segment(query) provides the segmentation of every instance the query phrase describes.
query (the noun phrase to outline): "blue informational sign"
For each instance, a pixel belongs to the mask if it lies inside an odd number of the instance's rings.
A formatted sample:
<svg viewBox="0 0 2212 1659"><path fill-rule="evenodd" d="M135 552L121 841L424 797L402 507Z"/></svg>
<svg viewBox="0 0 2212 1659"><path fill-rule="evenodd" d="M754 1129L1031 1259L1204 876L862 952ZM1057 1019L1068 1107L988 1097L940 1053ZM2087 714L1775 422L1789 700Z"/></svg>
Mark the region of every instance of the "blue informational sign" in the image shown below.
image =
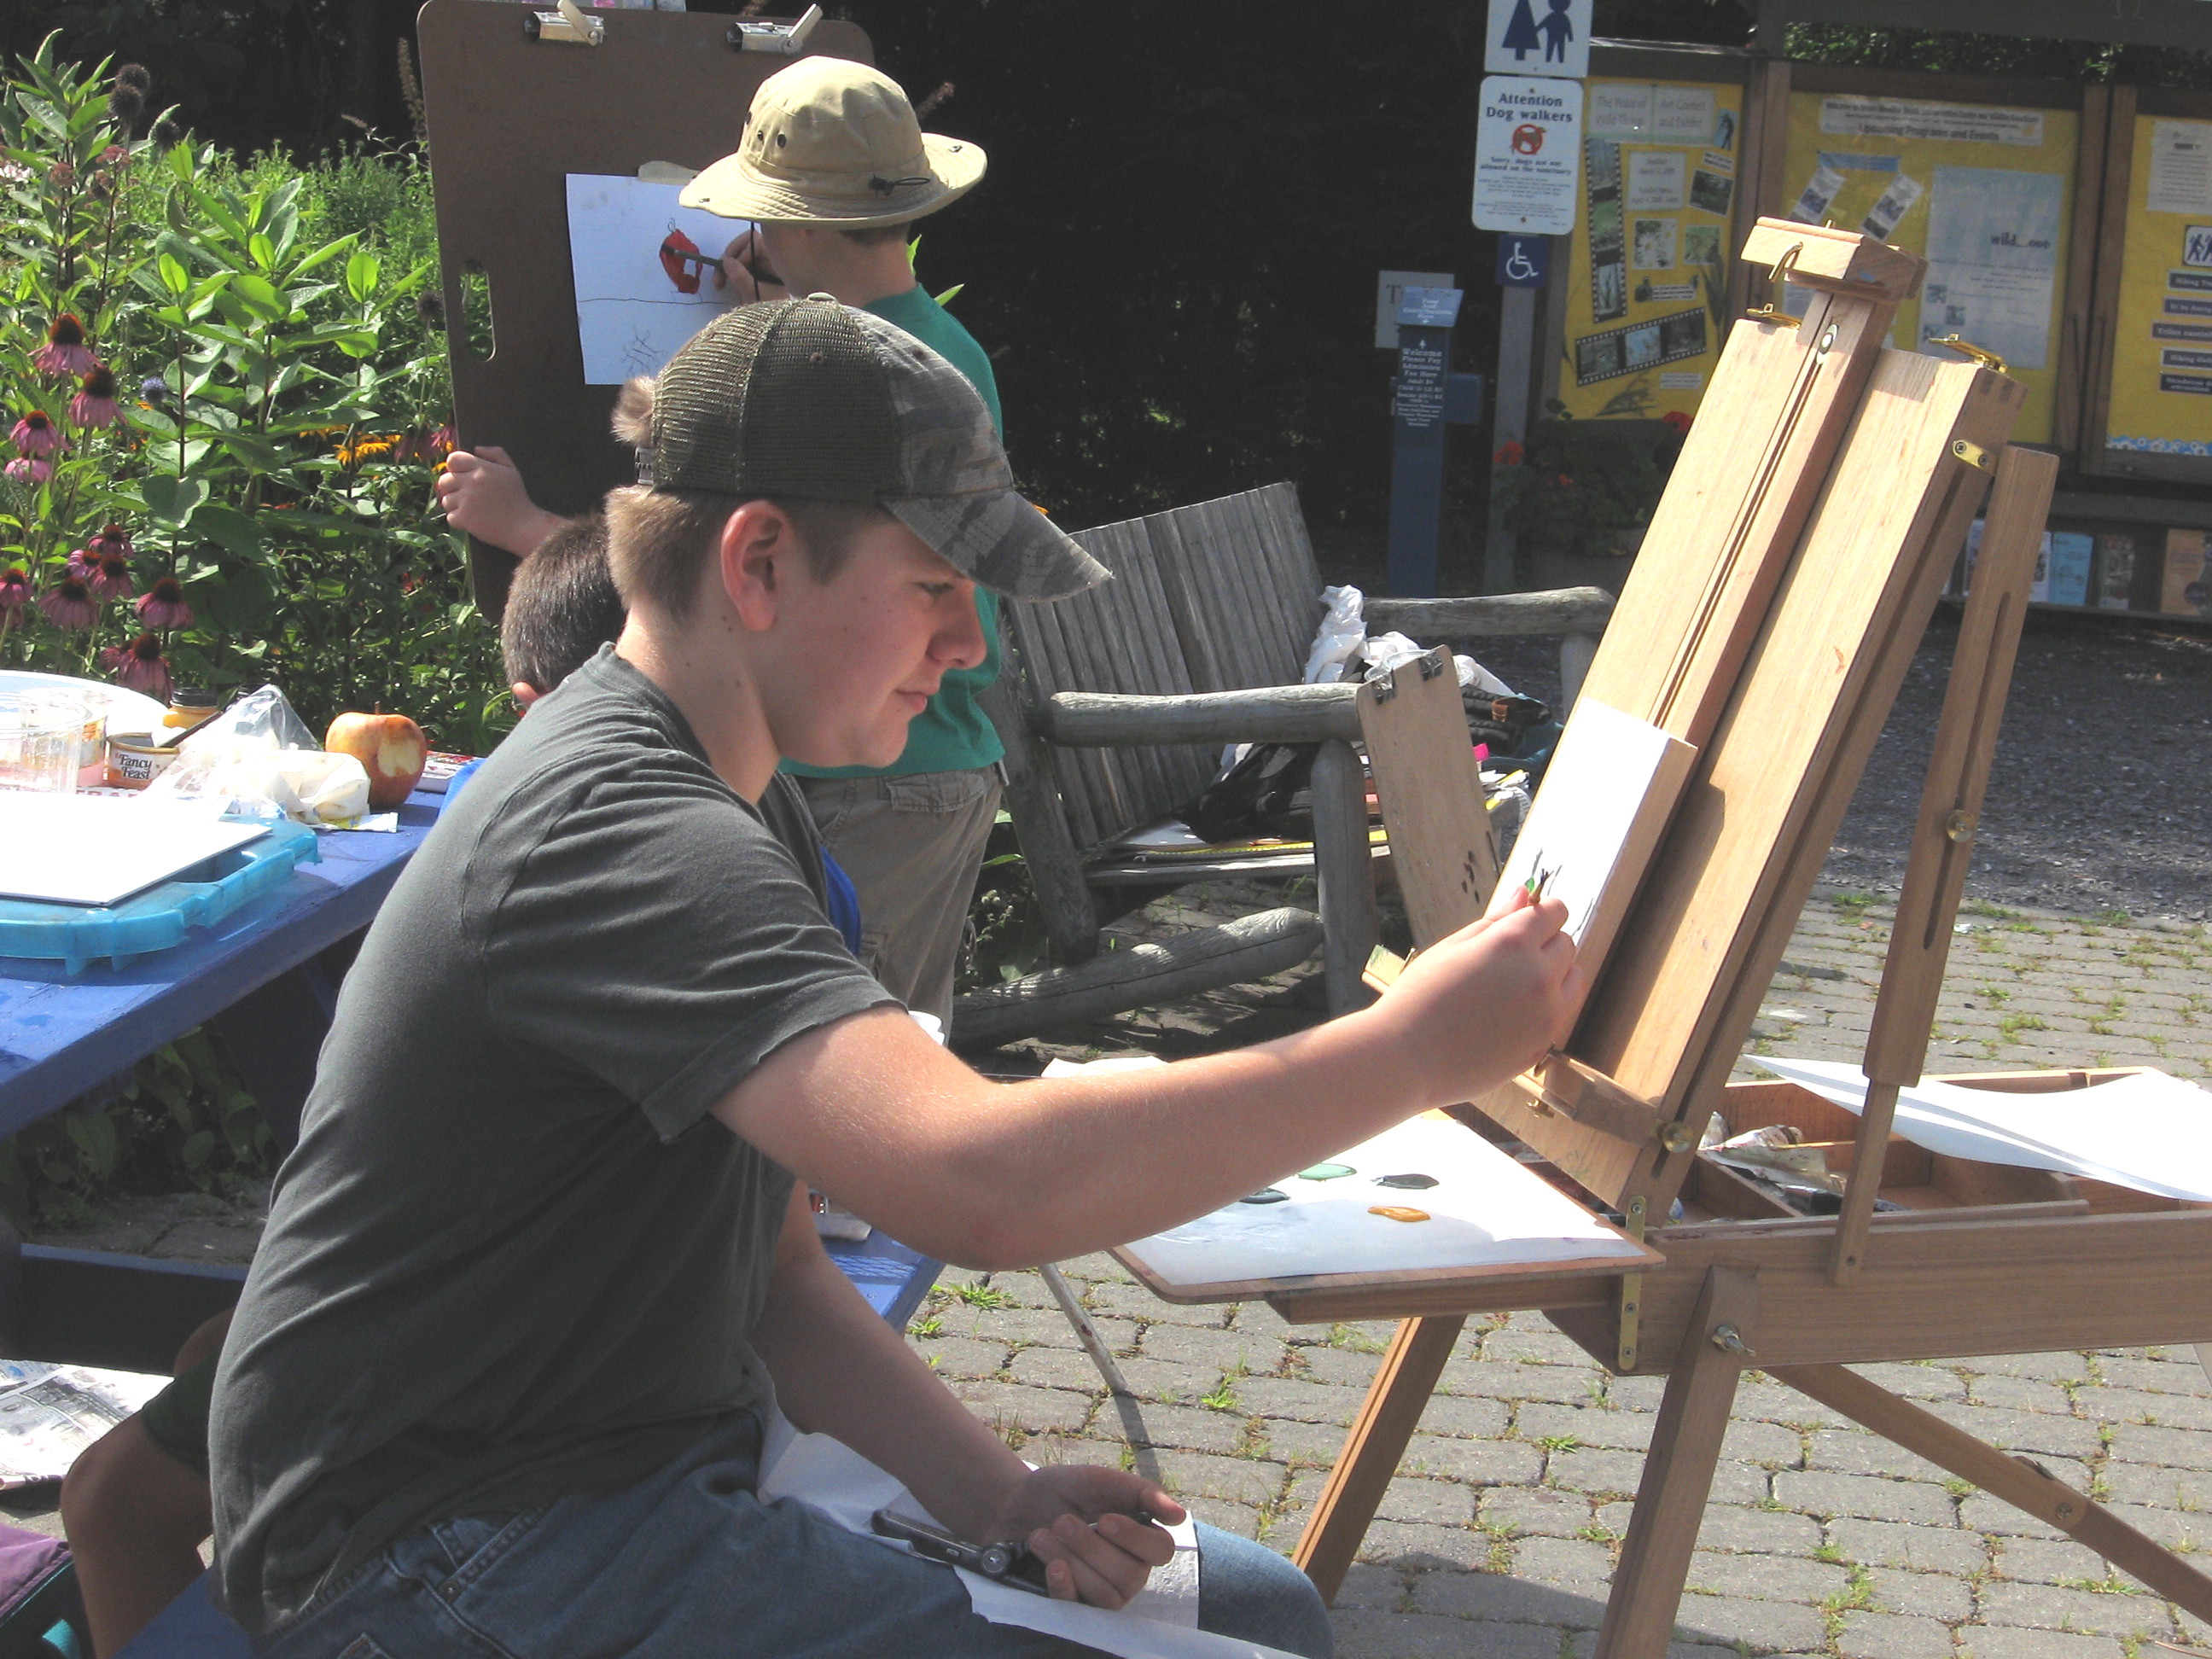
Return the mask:
<svg viewBox="0 0 2212 1659"><path fill-rule="evenodd" d="M1463 291L1455 288L1435 288L1407 287L1403 292L1396 319L1401 329L1407 326L1449 329L1455 325Z"/></svg>
<svg viewBox="0 0 2212 1659"><path fill-rule="evenodd" d="M1394 441L1387 586L1394 597L1425 597L1436 592L1446 427L1480 420L1485 390L1482 377L1449 372L1450 341L1462 297L1461 289L1407 289L1399 312L1400 370L1393 383Z"/></svg>
<svg viewBox="0 0 2212 1659"><path fill-rule="evenodd" d="M1501 286L1540 288L1547 284L1551 238L1547 236L1507 233L1499 234L1497 247L1495 281Z"/></svg>

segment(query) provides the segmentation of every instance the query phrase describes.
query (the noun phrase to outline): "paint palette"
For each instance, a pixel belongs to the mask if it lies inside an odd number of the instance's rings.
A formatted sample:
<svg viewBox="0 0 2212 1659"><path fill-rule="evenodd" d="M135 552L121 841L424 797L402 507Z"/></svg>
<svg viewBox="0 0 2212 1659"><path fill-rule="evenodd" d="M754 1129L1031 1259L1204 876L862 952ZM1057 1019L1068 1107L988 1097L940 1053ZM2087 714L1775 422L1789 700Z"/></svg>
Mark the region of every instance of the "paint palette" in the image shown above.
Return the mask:
<svg viewBox="0 0 2212 1659"><path fill-rule="evenodd" d="M1281 1199L1259 1203L1243 1199L1187 1224L1124 1246L1117 1254L1164 1299L1195 1302L1255 1296L1342 1275L1569 1262L1632 1261L1651 1254L1464 1126L1439 1112L1416 1117L1266 1190ZM1419 1206L1376 1201L1395 1189L1419 1192Z"/></svg>

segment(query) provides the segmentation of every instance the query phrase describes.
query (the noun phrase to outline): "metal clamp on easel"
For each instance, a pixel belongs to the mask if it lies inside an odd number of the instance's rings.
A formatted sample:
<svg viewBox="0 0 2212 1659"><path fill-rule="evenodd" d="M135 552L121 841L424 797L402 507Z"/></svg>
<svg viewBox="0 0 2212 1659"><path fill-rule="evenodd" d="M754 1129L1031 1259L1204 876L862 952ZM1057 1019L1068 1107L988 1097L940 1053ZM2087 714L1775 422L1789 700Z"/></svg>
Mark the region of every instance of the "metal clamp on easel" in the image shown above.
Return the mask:
<svg viewBox="0 0 2212 1659"><path fill-rule="evenodd" d="M807 40L823 15L819 5L810 4L799 19L787 22L751 19L734 20L725 34L726 42L734 50L798 56L805 51Z"/></svg>
<svg viewBox="0 0 2212 1659"><path fill-rule="evenodd" d="M1801 326L1801 319L1783 311L1778 303L1782 300L1788 278L1805 246L1801 242L1790 246L1771 269L1770 295L1767 305L1747 313L1747 319L1762 323L1769 323L1796 329Z"/></svg>
<svg viewBox="0 0 2212 1659"><path fill-rule="evenodd" d="M557 9L549 11L535 10L526 14L522 22L525 33L533 40L598 46L604 42L605 29L605 21L583 12L573 0L558 0Z"/></svg>
<svg viewBox="0 0 2212 1659"><path fill-rule="evenodd" d="M2001 374L2010 374L2006 360L1993 351L1966 340L1955 333L1942 337L1931 337L1929 344L1947 348L1969 358L1980 367Z"/></svg>

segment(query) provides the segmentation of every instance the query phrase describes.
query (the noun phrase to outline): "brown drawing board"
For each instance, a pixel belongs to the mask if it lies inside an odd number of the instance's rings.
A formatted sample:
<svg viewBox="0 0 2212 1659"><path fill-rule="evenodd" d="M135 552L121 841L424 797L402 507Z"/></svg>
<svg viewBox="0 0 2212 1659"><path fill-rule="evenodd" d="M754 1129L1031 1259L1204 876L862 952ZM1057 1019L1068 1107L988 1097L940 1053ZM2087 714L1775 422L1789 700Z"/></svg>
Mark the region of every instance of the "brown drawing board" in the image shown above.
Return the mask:
<svg viewBox="0 0 2212 1659"><path fill-rule="evenodd" d="M642 162L659 160L698 169L737 148L754 88L794 58L730 46L727 16L652 11L592 11L605 30L599 46L532 37L525 31L533 9L498 0L428 0L418 24L456 421L461 446L498 445L511 455L538 504L564 515L592 508L608 489L633 480L634 461L607 428L617 387L585 386L570 263L564 178L572 173L633 175ZM479 603L495 618L502 608L513 558L472 541L471 579ZM852 22L822 21L808 38L808 53L872 62L868 36ZM483 358L471 351L465 289L488 291L494 349Z"/></svg>

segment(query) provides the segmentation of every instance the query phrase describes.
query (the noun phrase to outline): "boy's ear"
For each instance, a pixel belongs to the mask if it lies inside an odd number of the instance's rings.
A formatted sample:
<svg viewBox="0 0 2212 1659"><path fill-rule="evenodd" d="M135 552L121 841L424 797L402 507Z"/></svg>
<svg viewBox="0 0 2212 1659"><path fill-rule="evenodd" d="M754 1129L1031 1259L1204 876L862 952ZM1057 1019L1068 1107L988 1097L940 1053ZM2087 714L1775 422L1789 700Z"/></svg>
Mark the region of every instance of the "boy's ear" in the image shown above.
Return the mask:
<svg viewBox="0 0 2212 1659"><path fill-rule="evenodd" d="M719 572L722 590L743 625L750 631L765 631L775 624L785 580L799 552L795 527L782 509L771 501L759 500L744 502L724 522L719 546Z"/></svg>
<svg viewBox="0 0 2212 1659"><path fill-rule="evenodd" d="M527 681L517 681L510 684L510 694L520 712L526 714L531 706L544 694Z"/></svg>

